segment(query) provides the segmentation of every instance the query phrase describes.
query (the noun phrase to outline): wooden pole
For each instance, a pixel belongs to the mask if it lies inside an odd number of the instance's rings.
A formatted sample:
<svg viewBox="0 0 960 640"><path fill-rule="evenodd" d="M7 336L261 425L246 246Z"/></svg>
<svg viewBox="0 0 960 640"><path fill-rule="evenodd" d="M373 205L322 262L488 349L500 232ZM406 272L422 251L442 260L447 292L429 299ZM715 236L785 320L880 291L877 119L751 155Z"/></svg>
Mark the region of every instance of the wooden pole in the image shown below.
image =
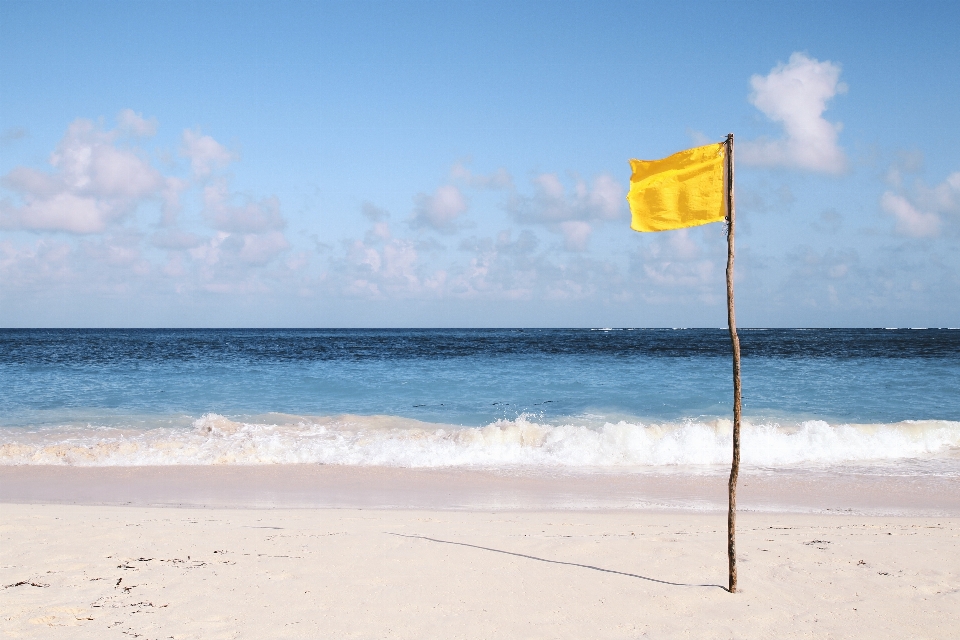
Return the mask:
<svg viewBox="0 0 960 640"><path fill-rule="evenodd" d="M728 554L729 576L728 590L731 594L737 591L737 574L735 541L736 521L736 490L738 478L740 457L741 388L740 371L740 346L736 329L734 299L734 242L735 220L734 179L734 136L731 132L727 137L727 177L726 192L727 198L728 250L726 272L728 312L728 325L732 348L733 364L733 418L732 461L728 487L729 491L728 516Z"/></svg>

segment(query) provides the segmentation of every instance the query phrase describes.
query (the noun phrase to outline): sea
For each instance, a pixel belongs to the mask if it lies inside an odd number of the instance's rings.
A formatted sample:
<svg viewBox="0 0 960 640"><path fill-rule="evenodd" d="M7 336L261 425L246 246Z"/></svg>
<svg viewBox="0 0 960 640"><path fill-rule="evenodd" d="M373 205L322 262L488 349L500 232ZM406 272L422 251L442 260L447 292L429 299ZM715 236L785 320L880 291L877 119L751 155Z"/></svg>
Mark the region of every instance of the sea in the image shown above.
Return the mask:
<svg viewBox="0 0 960 640"><path fill-rule="evenodd" d="M731 347L726 329L595 329L153 329L131 330L55 329L0 329L0 465L146 466L161 465L278 465L289 464L442 468L522 469L527 472L728 473L731 454L732 384ZM741 329L743 401L742 461L745 469L865 469L882 474L960 477L960 329Z"/></svg>

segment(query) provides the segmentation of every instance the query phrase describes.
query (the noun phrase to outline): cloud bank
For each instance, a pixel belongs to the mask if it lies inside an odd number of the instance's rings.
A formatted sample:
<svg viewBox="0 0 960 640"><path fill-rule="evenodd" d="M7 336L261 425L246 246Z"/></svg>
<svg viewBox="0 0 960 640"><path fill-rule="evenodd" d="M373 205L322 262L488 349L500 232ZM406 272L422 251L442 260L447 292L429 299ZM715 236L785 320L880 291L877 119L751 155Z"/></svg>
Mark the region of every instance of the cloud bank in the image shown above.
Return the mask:
<svg viewBox="0 0 960 640"><path fill-rule="evenodd" d="M285 234L286 223L277 197L256 198L233 191L228 176L217 172L237 160L237 155L198 129L186 129L181 136L180 156L189 166L188 176L177 175L177 168L162 172L153 163L143 141L157 133L157 119L147 117L126 108L117 115L113 130L83 118L73 121L48 159L46 171L21 165L0 178L0 183L10 195L0 200L0 228L21 233L16 242L6 237L0 246L0 274L6 290L45 290L70 285L123 294L138 282L146 291L187 290L234 292L271 290L264 282L285 269L297 271L278 259L292 248ZM184 196L193 200L191 220L180 220Z"/></svg>

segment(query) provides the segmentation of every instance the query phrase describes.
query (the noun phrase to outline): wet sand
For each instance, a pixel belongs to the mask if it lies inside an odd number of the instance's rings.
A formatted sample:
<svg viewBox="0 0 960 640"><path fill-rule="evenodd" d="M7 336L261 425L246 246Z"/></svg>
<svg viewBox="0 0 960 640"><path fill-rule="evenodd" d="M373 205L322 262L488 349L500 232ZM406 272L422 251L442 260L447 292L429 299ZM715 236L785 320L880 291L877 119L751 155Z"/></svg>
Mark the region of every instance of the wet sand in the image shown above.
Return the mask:
<svg viewBox="0 0 960 640"><path fill-rule="evenodd" d="M416 469L313 465L106 467L34 466L0 466L0 503L271 508L331 508L516 509L656 509L698 511L725 511L727 498L727 477L722 472L707 475L686 473L646 474L559 472L494 471L475 469ZM931 516L960 516L960 478L931 475L897 476L831 471L777 473L742 470L737 502L742 511Z"/></svg>

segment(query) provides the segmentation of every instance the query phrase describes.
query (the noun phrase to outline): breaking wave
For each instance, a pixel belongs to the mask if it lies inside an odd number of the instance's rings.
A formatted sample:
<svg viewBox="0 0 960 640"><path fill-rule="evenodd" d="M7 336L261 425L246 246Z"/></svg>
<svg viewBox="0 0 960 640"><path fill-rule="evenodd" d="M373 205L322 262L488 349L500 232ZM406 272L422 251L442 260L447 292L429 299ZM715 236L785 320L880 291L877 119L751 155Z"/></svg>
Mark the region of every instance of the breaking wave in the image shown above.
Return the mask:
<svg viewBox="0 0 960 640"><path fill-rule="evenodd" d="M301 417L280 415L234 420L211 412L194 421L191 428L159 427L144 429L81 426L1 430L0 435L0 465L45 464L82 466L316 464L422 467L477 466L651 468L696 465L728 465L731 442L730 420L693 420L673 423L603 422L596 424L545 424L526 414L514 420L499 420L481 428L441 425L392 416L365 416ZM875 461L960 455L960 421L907 421L889 424L830 424L816 419L787 425L771 422L743 423L742 458L745 465L759 467Z"/></svg>

